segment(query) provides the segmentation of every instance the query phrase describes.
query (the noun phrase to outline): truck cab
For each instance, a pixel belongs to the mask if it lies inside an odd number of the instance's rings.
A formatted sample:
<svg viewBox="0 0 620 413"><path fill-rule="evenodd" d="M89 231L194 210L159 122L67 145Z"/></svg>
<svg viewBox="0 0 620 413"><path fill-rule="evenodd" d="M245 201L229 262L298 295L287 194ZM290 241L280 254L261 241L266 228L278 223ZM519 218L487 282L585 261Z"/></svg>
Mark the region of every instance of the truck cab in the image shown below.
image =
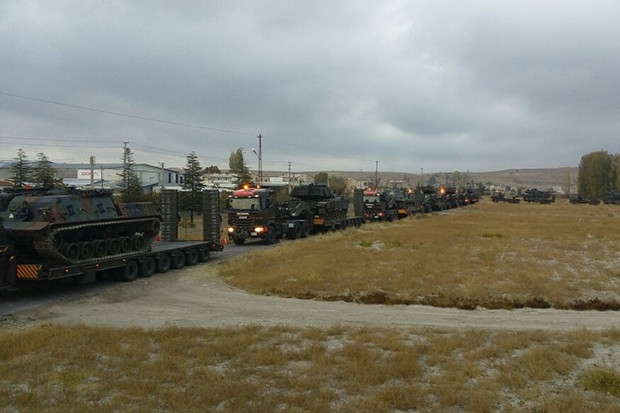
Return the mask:
<svg viewBox="0 0 620 413"><path fill-rule="evenodd" d="M270 189L245 187L245 188L233 191L232 195L228 198L226 208L228 212L228 225L227 230L229 238L237 245L241 245L249 238L261 238L265 244L273 244L278 238L276 218L277 212L275 197L275 192Z"/></svg>

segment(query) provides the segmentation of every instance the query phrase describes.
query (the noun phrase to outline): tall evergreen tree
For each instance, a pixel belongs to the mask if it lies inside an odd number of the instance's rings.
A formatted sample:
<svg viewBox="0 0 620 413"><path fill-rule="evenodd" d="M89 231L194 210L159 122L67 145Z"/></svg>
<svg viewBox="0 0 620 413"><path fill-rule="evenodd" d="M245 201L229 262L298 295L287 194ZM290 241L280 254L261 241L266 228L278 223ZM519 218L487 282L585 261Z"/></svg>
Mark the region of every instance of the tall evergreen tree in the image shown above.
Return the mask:
<svg viewBox="0 0 620 413"><path fill-rule="evenodd" d="M244 160L242 148L238 148L237 150L232 152L229 159L229 170L231 174L235 175L234 182L237 188L241 188L246 184L250 184L252 180L249 169L246 165Z"/></svg>
<svg viewBox="0 0 620 413"><path fill-rule="evenodd" d="M45 187L53 187L57 182L55 175L55 170L53 169L53 165L45 153L39 152L41 153L37 153L37 160L32 171L32 179L35 185Z"/></svg>
<svg viewBox="0 0 620 413"><path fill-rule="evenodd" d="M15 187L20 187L25 185L29 181L31 173L31 169L27 163L27 156L25 152L22 148L19 148L16 157L13 159L16 161L11 164L11 178Z"/></svg>
<svg viewBox="0 0 620 413"><path fill-rule="evenodd" d="M141 201L143 198L142 184L134 169L134 165L133 154L129 148L130 147L125 146L123 152L123 168L122 173L118 174L121 178L121 198L122 202L134 202Z"/></svg>
<svg viewBox="0 0 620 413"><path fill-rule="evenodd" d="M193 223L193 214L195 210L201 210L201 198L200 194L205 185L202 182L202 173L199 161L195 152L191 152L187 157L187 164L184 173L184 177L183 188L188 190L187 194L188 200L187 205L190 212L190 222Z"/></svg>

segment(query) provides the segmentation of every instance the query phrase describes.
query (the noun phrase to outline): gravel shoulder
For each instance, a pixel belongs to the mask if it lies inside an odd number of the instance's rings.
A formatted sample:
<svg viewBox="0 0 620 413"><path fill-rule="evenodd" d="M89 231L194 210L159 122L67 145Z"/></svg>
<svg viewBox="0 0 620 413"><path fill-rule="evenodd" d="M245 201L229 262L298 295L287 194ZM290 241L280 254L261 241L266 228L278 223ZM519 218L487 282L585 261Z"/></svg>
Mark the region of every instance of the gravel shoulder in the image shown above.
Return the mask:
<svg viewBox="0 0 620 413"><path fill-rule="evenodd" d="M620 318L616 312L582 311L567 311L548 309L492 310L463 310L415 305L407 306L368 305L340 302L325 302L254 295L230 287L217 274L217 262L223 258L216 258L210 262L127 283L111 283L51 300L43 300L33 305L15 308L8 305L0 306L0 327L18 327L45 323L82 324L95 326L157 328L173 325L181 327L226 327L256 324L269 326L290 325L301 327L327 327L335 325L399 327L470 328L477 329L566 331L581 328L598 331L613 328L620 328Z"/></svg>

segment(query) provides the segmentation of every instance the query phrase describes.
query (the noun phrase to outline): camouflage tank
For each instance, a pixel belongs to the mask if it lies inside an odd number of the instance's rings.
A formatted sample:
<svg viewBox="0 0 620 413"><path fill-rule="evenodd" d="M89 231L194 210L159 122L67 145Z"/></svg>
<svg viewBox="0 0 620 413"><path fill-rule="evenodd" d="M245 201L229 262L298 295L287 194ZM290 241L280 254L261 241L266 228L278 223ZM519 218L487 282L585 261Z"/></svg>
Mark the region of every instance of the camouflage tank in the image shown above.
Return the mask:
<svg viewBox="0 0 620 413"><path fill-rule="evenodd" d="M43 260L69 265L134 255L149 250L161 227L161 218L151 203L133 203L115 204L110 191L104 190L85 190L64 189L60 190L14 190L0 195L0 215L7 237L13 241L22 258L35 262Z"/></svg>
<svg viewBox="0 0 620 413"><path fill-rule="evenodd" d="M336 196L333 189L322 183L316 183L314 184L303 185L292 188L291 197L298 199L307 203L313 211L315 227L332 228L340 224L346 219L348 210L349 202L344 196Z"/></svg>

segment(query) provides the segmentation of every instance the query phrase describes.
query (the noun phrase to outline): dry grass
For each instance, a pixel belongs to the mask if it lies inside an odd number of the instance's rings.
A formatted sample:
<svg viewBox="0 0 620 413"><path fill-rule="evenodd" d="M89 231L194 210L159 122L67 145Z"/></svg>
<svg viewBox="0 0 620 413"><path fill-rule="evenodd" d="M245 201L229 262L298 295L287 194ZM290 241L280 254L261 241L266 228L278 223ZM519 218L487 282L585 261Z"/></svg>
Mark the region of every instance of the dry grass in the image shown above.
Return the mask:
<svg viewBox="0 0 620 413"><path fill-rule="evenodd" d="M390 412L394 411L547 412L619 411L620 370L618 360L599 355L613 354L620 344L620 333L616 331L596 333L580 330L568 333L525 332L453 331L422 329L403 330L335 327L328 329L251 326L233 329L182 329L171 326L160 330L122 329L44 325L0 333L0 410L4 412L38 411L241 412Z"/></svg>
<svg viewBox="0 0 620 413"><path fill-rule="evenodd" d="M220 267L220 274L231 284L255 293L291 297L389 304L424 304L444 307L508 309L526 307L544 308L620 310L620 208L614 205L572 205L563 200L551 205L494 203L484 200L475 205L446 212L418 216L393 223L368 223L361 228L324 234L296 242L282 242L273 250L248 254L244 260L231 260ZM248 270L247 262L252 262L252 271Z"/></svg>

